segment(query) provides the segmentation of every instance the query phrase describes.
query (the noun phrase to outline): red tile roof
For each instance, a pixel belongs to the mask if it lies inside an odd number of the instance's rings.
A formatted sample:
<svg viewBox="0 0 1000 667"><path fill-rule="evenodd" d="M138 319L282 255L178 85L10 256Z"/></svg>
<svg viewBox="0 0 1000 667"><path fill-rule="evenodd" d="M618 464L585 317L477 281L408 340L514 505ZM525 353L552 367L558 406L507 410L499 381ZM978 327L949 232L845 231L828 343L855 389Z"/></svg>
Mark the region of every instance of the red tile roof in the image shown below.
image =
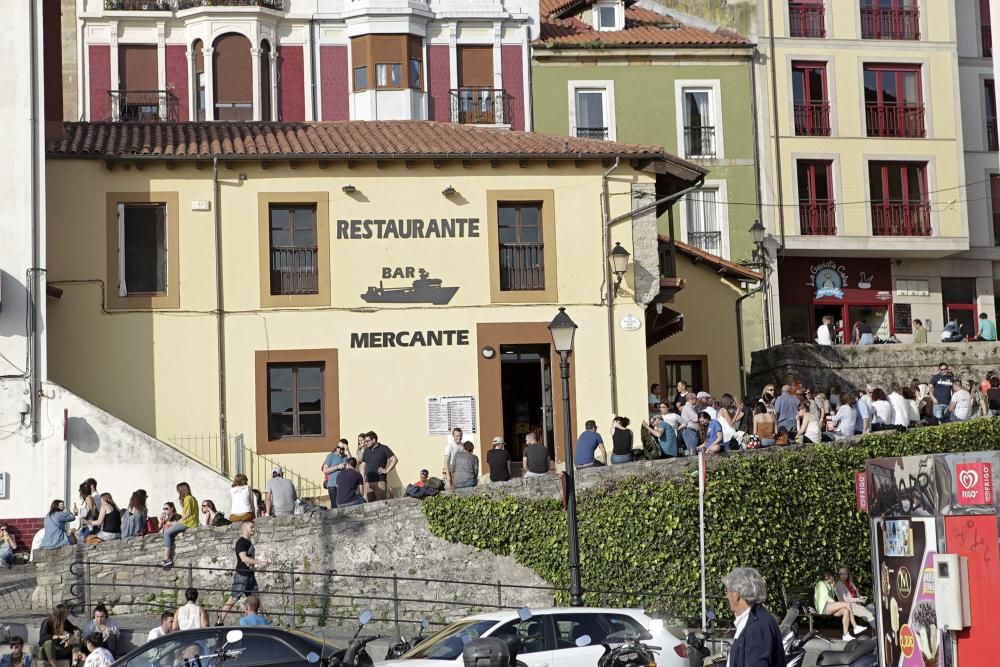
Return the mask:
<svg viewBox="0 0 1000 667"><path fill-rule="evenodd" d="M66 122L64 137L47 145L50 157L114 159L119 158L208 159L215 157L229 159L307 158L346 159L565 159L622 158L666 161L699 173L703 170L669 154L659 147L428 121L359 121L337 122L170 122L148 123Z"/></svg>
<svg viewBox="0 0 1000 667"><path fill-rule="evenodd" d="M686 255L697 263L705 263L715 268L719 274L732 278L750 281L759 281L763 278L760 273L742 265L722 258L701 249L678 240L675 244L677 251ZM659 241L663 243L669 243L669 236L659 235Z"/></svg>
<svg viewBox="0 0 1000 667"><path fill-rule="evenodd" d="M540 14L544 17L552 17L561 18L560 13L564 15L573 12L578 12L582 9L593 5L597 0L540 0ZM639 0L626 0L626 5L631 6Z"/></svg>
<svg viewBox="0 0 1000 667"><path fill-rule="evenodd" d="M540 38L533 43L536 48L564 48L576 46L601 46L609 48L667 46L671 47L724 46L751 46L750 42L733 30L726 28L719 28L714 31L690 26L671 17L637 7L626 9L625 14L626 24L622 31L597 31L576 17L556 18L559 11L545 12L546 5L565 4L557 0L543 0Z"/></svg>

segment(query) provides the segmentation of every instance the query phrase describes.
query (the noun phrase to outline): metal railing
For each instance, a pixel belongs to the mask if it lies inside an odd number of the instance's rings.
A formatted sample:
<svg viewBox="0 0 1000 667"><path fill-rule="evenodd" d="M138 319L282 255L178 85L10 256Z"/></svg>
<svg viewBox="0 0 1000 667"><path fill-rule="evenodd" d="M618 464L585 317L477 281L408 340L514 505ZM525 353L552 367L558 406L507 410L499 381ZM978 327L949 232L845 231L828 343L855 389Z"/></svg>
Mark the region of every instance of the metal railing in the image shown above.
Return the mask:
<svg viewBox="0 0 1000 667"><path fill-rule="evenodd" d="M318 247L290 246L271 246L270 269L271 273L270 284L271 294L278 295L316 294L319 290L318 261Z"/></svg>
<svg viewBox="0 0 1000 667"><path fill-rule="evenodd" d="M496 89L480 87L463 87L450 90L451 108L451 118L453 123L493 125L498 124L510 124L511 120L510 105L510 99L503 89Z"/></svg>
<svg viewBox="0 0 1000 667"><path fill-rule="evenodd" d="M499 248L500 286L501 291L538 290L545 290L544 251L544 243L502 243Z"/></svg>
<svg viewBox="0 0 1000 667"><path fill-rule="evenodd" d="M867 103L866 108L867 133L868 137L896 137L917 138L926 136L924 107L923 103L881 104Z"/></svg>
<svg viewBox="0 0 1000 667"><path fill-rule="evenodd" d="M716 128L713 126L685 126L684 131L685 157L695 157L712 158L716 156Z"/></svg>
<svg viewBox="0 0 1000 667"><path fill-rule="evenodd" d="M111 11L167 11L180 10L198 7L226 6L235 7L258 7L284 11L284 0L104 0L104 9Z"/></svg>
<svg viewBox="0 0 1000 667"><path fill-rule="evenodd" d="M267 603L267 615L290 627L325 626L334 620L354 624L359 602L373 610L374 626L393 626L398 635L401 625L419 625L425 617L433 625L444 626L456 618L483 611L514 610L541 599L565 606L569 600L568 589L549 585L511 584L502 580L486 581L344 572L335 570L301 571L276 559L266 569L258 568L258 580ZM185 588L194 587L199 590L199 601L212 618L221 610L210 602L227 598L231 587L232 567L206 567L187 564L165 571L159 563L103 561L84 558L70 564L69 575L77 580L69 586L73 610L90 618L94 605L103 602L112 607L113 615L136 614L158 615L183 603ZM584 590L584 601L589 606L644 609L649 613L679 619L682 615L674 611L681 601L692 607L701 596L663 591L623 591L603 590ZM147 574L116 581L119 577L95 576L95 569L149 570ZM708 599L721 603L722 596L709 595Z"/></svg>
<svg viewBox="0 0 1000 667"><path fill-rule="evenodd" d="M174 3L169 0L104 0L104 9L112 11L172 11Z"/></svg>
<svg viewBox="0 0 1000 667"><path fill-rule="evenodd" d="M862 39L908 40L920 40L919 11L918 7L891 8L873 7L861 7Z"/></svg>
<svg viewBox="0 0 1000 667"><path fill-rule="evenodd" d="M577 138L586 139L607 140L609 136L608 127L577 127L575 131L575 135Z"/></svg>
<svg viewBox="0 0 1000 667"><path fill-rule="evenodd" d="M825 102L794 102L794 117L795 135L800 136L829 136L831 132L830 123L830 103Z"/></svg>
<svg viewBox="0 0 1000 667"><path fill-rule="evenodd" d="M1000 150L1000 138L998 138L998 123L996 117L987 117L986 122L987 150L993 152Z"/></svg>
<svg viewBox="0 0 1000 667"><path fill-rule="evenodd" d="M836 208L834 200L804 200L799 202L800 228L802 235L833 235L837 234L836 215Z"/></svg>
<svg viewBox="0 0 1000 667"><path fill-rule="evenodd" d="M319 498L323 501L328 495L323 485L297 472L288 469L285 465L270 457L260 454L245 445L241 434L234 453L234 474L246 474L251 488L257 488L262 491L266 488L267 481L271 479L273 467L281 467L285 478L291 480L296 489L297 495L301 498Z"/></svg>
<svg viewBox="0 0 1000 667"><path fill-rule="evenodd" d="M145 122L176 121L178 117L178 101L171 91L167 90L108 90L110 120L116 122Z"/></svg>
<svg viewBox="0 0 1000 667"><path fill-rule="evenodd" d="M661 239L658 243L659 275L661 279L677 278L676 263L675 257L676 255L676 249L672 252L673 241L669 239L665 241Z"/></svg>
<svg viewBox="0 0 1000 667"><path fill-rule="evenodd" d="M825 29L825 11L823 3L811 2L799 2L791 1L789 5L789 33L791 37L825 38L826 34Z"/></svg>
<svg viewBox="0 0 1000 667"><path fill-rule="evenodd" d="M881 236L930 236L932 232L931 217L931 207L929 201L876 201L871 204L873 234Z"/></svg>
<svg viewBox="0 0 1000 667"><path fill-rule="evenodd" d="M721 240L722 242L722 231L706 231L696 232L688 230L687 235L687 243L713 255L722 256Z"/></svg>

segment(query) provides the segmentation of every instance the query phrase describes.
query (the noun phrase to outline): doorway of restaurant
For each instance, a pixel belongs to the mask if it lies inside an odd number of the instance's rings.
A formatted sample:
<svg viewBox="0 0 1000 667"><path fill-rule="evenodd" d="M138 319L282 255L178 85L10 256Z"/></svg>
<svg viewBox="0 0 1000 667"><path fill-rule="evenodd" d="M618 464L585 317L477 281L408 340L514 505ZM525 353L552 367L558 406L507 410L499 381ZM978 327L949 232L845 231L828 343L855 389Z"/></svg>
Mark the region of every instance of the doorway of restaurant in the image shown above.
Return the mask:
<svg viewBox="0 0 1000 667"><path fill-rule="evenodd" d="M535 344L500 345L500 369L503 433L514 467L519 469L527 434L534 433L540 443L548 448L551 458L555 456L552 417L552 375L549 345Z"/></svg>
<svg viewBox="0 0 1000 667"><path fill-rule="evenodd" d="M976 287L974 279L964 278L942 278L942 299L944 303L944 320L945 324L954 317L960 326L961 333L968 337L974 337L976 333L978 315L976 303Z"/></svg>
<svg viewBox="0 0 1000 667"><path fill-rule="evenodd" d="M830 316L832 319L832 336L834 344L842 344L850 337L845 337L844 326L844 308L842 304L814 304L814 317L812 326L813 338L815 338L815 333L822 322L823 316Z"/></svg>

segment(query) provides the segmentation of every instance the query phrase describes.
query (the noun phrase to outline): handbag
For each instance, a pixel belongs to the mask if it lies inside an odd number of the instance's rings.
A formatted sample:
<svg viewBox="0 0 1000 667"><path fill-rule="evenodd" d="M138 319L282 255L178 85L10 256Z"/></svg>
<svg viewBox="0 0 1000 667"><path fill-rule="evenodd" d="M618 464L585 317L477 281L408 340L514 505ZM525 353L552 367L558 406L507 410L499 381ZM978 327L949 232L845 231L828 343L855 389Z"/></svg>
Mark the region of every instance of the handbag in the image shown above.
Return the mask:
<svg viewBox="0 0 1000 667"><path fill-rule="evenodd" d="M146 521L145 528L145 534L153 534L159 532L159 522L157 517L148 517Z"/></svg>

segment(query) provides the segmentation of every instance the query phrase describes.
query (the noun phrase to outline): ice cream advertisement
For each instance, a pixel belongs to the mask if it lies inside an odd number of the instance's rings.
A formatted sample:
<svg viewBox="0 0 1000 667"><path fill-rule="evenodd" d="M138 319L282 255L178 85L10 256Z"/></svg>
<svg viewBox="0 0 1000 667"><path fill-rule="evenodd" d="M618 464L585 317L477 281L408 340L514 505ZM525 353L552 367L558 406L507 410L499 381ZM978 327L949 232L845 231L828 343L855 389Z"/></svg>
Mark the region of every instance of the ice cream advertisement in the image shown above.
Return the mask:
<svg viewBox="0 0 1000 667"><path fill-rule="evenodd" d="M933 559L937 543L934 519L912 518L904 519L888 518L878 523L878 614L880 618L880 663L882 667L943 667L942 632L938 629L935 601L935 575Z"/></svg>

